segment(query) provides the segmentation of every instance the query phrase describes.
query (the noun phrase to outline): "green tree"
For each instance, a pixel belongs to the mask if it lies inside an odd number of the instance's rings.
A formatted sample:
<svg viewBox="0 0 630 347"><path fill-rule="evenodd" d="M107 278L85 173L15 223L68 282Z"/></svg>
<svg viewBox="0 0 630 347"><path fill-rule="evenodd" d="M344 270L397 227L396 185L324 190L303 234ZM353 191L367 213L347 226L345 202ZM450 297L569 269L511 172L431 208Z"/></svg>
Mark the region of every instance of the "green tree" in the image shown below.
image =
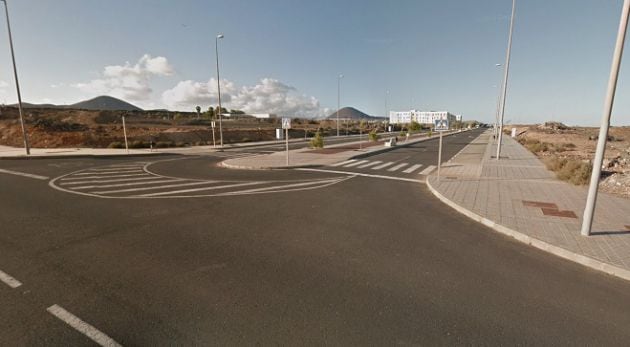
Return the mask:
<svg viewBox="0 0 630 347"><path fill-rule="evenodd" d="M324 146L324 140L319 129L318 129L314 137L311 139L310 144L312 148L323 148Z"/></svg>
<svg viewBox="0 0 630 347"><path fill-rule="evenodd" d="M370 141L374 142L378 141L379 136L377 132L377 129L373 129L369 134L368 137Z"/></svg>
<svg viewBox="0 0 630 347"><path fill-rule="evenodd" d="M418 122L414 121L410 121L412 122L408 125L408 129L411 131L417 131L421 130L422 127L421 126Z"/></svg>
<svg viewBox="0 0 630 347"><path fill-rule="evenodd" d="M214 119L215 117L215 111L213 107L211 105L205 113L206 117L210 119Z"/></svg>

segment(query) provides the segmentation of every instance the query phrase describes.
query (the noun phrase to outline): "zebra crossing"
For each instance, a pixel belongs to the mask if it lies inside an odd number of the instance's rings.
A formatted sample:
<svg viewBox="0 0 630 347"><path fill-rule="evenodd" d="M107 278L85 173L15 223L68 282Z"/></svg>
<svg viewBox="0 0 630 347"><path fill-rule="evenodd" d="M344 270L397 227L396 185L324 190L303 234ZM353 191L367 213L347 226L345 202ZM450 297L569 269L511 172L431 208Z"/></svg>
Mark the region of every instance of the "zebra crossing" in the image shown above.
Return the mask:
<svg viewBox="0 0 630 347"><path fill-rule="evenodd" d="M429 165L425 167L423 164L416 164L404 162L398 162L392 161L388 162L377 160L372 161L368 160L352 159L333 164L328 166L339 168L360 169L373 170L377 171L380 170L392 173L400 173L409 175L413 174L424 175L424 176L428 175L436 169L436 165Z"/></svg>
<svg viewBox="0 0 630 347"><path fill-rule="evenodd" d="M141 198L185 198L270 193L322 188L346 180L348 176L341 176L319 179L284 181L238 181L180 178L161 175L152 172L147 168L153 163L149 162L135 162L131 163L84 169L61 176L52 180L48 183L52 188L69 193L102 198L136 199Z"/></svg>

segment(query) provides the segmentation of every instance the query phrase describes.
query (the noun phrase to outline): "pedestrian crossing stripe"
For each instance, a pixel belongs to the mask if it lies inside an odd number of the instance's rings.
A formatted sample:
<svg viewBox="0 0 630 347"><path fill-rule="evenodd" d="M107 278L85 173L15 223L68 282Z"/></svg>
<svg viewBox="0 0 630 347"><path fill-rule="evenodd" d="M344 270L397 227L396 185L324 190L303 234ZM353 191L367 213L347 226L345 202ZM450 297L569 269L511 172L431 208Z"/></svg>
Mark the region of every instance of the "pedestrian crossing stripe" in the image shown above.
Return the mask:
<svg viewBox="0 0 630 347"><path fill-rule="evenodd" d="M412 166L403 171L403 173L411 173L415 171L421 167L422 167L422 164L416 164Z"/></svg>
<svg viewBox="0 0 630 347"><path fill-rule="evenodd" d="M402 173L409 174L416 172L420 175L428 175L437 167L434 165L429 165L424 170L417 172L419 170L425 165L421 164L415 164L395 162L385 162L378 160L372 161L366 160L350 159L345 161L339 162L328 166L335 167L352 168L361 169L382 170L386 170L389 172L396 172L398 171Z"/></svg>

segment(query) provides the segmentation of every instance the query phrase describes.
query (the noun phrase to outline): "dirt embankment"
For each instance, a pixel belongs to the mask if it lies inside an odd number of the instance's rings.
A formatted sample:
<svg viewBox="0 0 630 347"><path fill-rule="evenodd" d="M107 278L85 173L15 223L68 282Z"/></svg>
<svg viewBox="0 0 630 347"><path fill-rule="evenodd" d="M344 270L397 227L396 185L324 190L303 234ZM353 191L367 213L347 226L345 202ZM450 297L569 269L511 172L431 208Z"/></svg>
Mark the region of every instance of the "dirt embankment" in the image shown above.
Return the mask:
<svg viewBox="0 0 630 347"><path fill-rule="evenodd" d="M579 185L588 184L597 143L599 128L569 127L557 122L548 122L541 125L516 126L519 134L518 139L522 144L542 158L549 168L557 173L559 178ZM613 194L630 198L630 127L610 127L604 162L602 166L602 179L599 186L602 190Z"/></svg>

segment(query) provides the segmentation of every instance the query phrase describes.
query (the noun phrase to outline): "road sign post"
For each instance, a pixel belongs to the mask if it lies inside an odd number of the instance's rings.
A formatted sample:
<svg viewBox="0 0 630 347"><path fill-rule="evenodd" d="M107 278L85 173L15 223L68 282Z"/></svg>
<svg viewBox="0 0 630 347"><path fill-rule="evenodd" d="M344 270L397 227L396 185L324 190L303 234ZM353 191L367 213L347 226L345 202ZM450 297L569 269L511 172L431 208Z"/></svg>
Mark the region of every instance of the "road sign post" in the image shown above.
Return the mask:
<svg viewBox="0 0 630 347"><path fill-rule="evenodd" d="M439 132L439 142L438 155L437 172L437 176L438 182L440 179L441 162L442 154L443 131L447 131L449 128L449 123L448 119L435 119L434 122L434 130Z"/></svg>
<svg viewBox="0 0 630 347"><path fill-rule="evenodd" d="M215 121L211 121L212 134L213 144L213 148L216 148L215 133L216 122Z"/></svg>
<svg viewBox="0 0 630 347"><path fill-rule="evenodd" d="M129 154L128 142L126 128L125 117L123 114L122 119L123 131L125 143L126 154Z"/></svg>
<svg viewBox="0 0 630 347"><path fill-rule="evenodd" d="M291 127L291 119L289 118L282 118L282 128L285 129L285 134L286 154L286 166L289 166L289 135L288 131Z"/></svg>

